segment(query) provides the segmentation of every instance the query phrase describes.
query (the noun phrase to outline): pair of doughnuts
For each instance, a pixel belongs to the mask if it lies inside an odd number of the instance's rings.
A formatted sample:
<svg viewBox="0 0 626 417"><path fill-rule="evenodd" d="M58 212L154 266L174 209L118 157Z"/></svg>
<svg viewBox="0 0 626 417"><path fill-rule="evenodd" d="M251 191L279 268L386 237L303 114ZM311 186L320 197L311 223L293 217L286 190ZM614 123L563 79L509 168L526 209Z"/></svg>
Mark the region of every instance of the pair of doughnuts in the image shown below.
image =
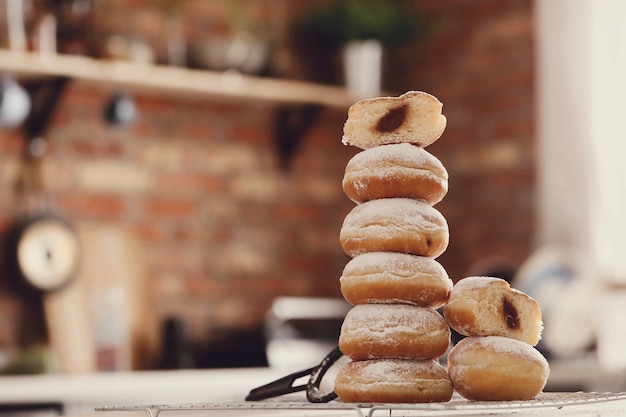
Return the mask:
<svg viewBox="0 0 626 417"><path fill-rule="evenodd" d="M441 314L434 309L445 304L452 289L452 283L445 270L435 259L446 250L448 243L448 225L442 214L433 207L448 191L448 174L442 162L422 148L440 138L447 120L441 113L442 104L431 95L421 92L409 92L401 96L362 100L350 108L344 130L343 142L363 149L347 163L342 185L344 192L356 205L345 218L340 233L342 249L352 258L345 267L340 280L342 296L354 306L345 317L339 337L339 349L353 360L340 369L335 381L335 392L343 402L424 402L449 401L453 392L452 384L446 370L435 360L446 353L450 343L450 328Z"/></svg>
<svg viewBox="0 0 626 417"><path fill-rule="evenodd" d="M467 336L453 347L448 354L448 373L457 392L467 399L488 401L521 400L532 399L542 391L547 381L549 370L548 362L534 347L540 340L543 327L540 308L536 301L522 292L510 287L509 283L502 279L491 277L468 277L457 282L444 309L444 316L449 325L460 334Z"/></svg>

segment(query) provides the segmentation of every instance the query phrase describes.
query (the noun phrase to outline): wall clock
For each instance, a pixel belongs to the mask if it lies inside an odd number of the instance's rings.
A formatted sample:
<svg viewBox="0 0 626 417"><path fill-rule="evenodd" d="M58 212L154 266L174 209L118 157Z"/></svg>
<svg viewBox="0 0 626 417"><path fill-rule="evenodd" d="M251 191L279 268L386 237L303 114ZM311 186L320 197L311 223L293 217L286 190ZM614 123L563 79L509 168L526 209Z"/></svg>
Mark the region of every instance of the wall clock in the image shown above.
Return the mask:
<svg viewBox="0 0 626 417"><path fill-rule="evenodd" d="M77 234L69 224L60 218L45 216L28 220L18 225L13 238L11 260L14 265L17 277L30 287L40 291L51 291L62 287L72 280L77 271L80 258L80 248Z"/></svg>

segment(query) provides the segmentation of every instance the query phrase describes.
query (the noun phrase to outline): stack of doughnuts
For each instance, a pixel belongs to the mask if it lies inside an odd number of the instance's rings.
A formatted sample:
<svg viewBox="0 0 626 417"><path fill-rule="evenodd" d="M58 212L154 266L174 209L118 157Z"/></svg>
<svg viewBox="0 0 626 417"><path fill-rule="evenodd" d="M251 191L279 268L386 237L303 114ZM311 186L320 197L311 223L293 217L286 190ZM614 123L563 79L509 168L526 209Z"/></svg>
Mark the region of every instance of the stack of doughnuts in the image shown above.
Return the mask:
<svg viewBox="0 0 626 417"><path fill-rule="evenodd" d="M450 401L454 390L467 399L488 401L525 400L534 398L545 386L549 372L548 362L535 348L542 334L541 312L537 302L502 279L489 277L470 277L462 279L454 286L443 267L436 259L448 246L449 233L446 220L434 206L444 198L448 189L448 174L441 162L424 149L440 137L446 126L446 118L441 114L442 104L433 96L422 92L410 91L398 97L385 97L361 100L350 107L344 128L343 143L362 149L347 164L342 184L345 193L356 205L345 218L340 233L341 247L352 258L346 265L340 279L342 296L354 306L345 317L339 339L339 349L352 360L340 369L335 380L335 391L341 401L348 402L422 403ZM437 360L449 350L451 329L466 337L449 351L447 370ZM443 316L435 310L443 305Z"/></svg>
<svg viewBox="0 0 626 417"><path fill-rule="evenodd" d="M415 403L449 401L454 390L446 369L437 361L449 348L451 331L443 316L435 310L447 302L453 285L444 268L435 259L445 251L448 245L449 234L446 220L434 206L447 194L448 174L441 162L424 148L442 136L447 120L441 113L442 105L435 97L426 93L411 91L400 96L360 100L349 109L342 142L362 149L347 164L342 184L345 193L356 205L345 218L340 233L342 249L352 258L345 267L340 280L342 296L354 306L345 317L339 339L339 349L352 360L341 368L335 380L335 392L343 402L360 402Z"/></svg>
<svg viewBox="0 0 626 417"><path fill-rule="evenodd" d="M445 319L453 329L466 337L454 346L448 354L448 372L456 391L466 399L489 401L524 400L532 399L540 393L546 384L549 373L548 361L534 348L540 340L543 325L540 308L537 302L526 294L510 287L509 283L499 278L479 276L463 278L456 283L444 308Z"/></svg>

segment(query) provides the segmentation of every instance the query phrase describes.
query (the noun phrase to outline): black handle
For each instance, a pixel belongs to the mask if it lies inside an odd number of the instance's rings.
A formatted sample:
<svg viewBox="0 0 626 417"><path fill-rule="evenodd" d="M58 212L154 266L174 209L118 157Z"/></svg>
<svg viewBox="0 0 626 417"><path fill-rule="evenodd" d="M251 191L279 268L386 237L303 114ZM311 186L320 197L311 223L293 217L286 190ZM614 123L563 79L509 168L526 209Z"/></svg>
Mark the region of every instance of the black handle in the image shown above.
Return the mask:
<svg viewBox="0 0 626 417"><path fill-rule="evenodd" d="M306 387L307 400L312 403L327 403L337 398L337 395L334 391L324 394L320 391L320 384L324 376L331 366L337 362L343 355L337 346L323 359L319 366L313 369L308 383Z"/></svg>
<svg viewBox="0 0 626 417"><path fill-rule="evenodd" d="M257 401L291 393L305 390L308 386L303 384L304 385L293 386L294 382L299 378L309 375L318 368L317 366L302 371L296 372L257 388L251 390L244 400L249 401Z"/></svg>

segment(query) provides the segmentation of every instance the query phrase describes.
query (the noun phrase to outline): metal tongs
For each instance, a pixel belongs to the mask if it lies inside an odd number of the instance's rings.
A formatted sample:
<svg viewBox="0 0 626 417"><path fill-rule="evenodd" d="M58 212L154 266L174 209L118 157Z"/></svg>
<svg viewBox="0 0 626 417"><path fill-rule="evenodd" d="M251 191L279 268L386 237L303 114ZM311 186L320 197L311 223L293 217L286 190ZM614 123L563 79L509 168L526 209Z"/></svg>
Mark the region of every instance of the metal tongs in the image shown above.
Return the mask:
<svg viewBox="0 0 626 417"><path fill-rule="evenodd" d="M251 390L245 399L247 401L258 401L300 391L306 391L307 400L312 403L327 403L337 398L337 394L332 389L327 392L321 389L321 382L329 369L343 357L343 355L337 346L336 348L329 352L319 365L297 372L288 375L267 384ZM298 385L294 386L295 380L310 375L307 384Z"/></svg>

